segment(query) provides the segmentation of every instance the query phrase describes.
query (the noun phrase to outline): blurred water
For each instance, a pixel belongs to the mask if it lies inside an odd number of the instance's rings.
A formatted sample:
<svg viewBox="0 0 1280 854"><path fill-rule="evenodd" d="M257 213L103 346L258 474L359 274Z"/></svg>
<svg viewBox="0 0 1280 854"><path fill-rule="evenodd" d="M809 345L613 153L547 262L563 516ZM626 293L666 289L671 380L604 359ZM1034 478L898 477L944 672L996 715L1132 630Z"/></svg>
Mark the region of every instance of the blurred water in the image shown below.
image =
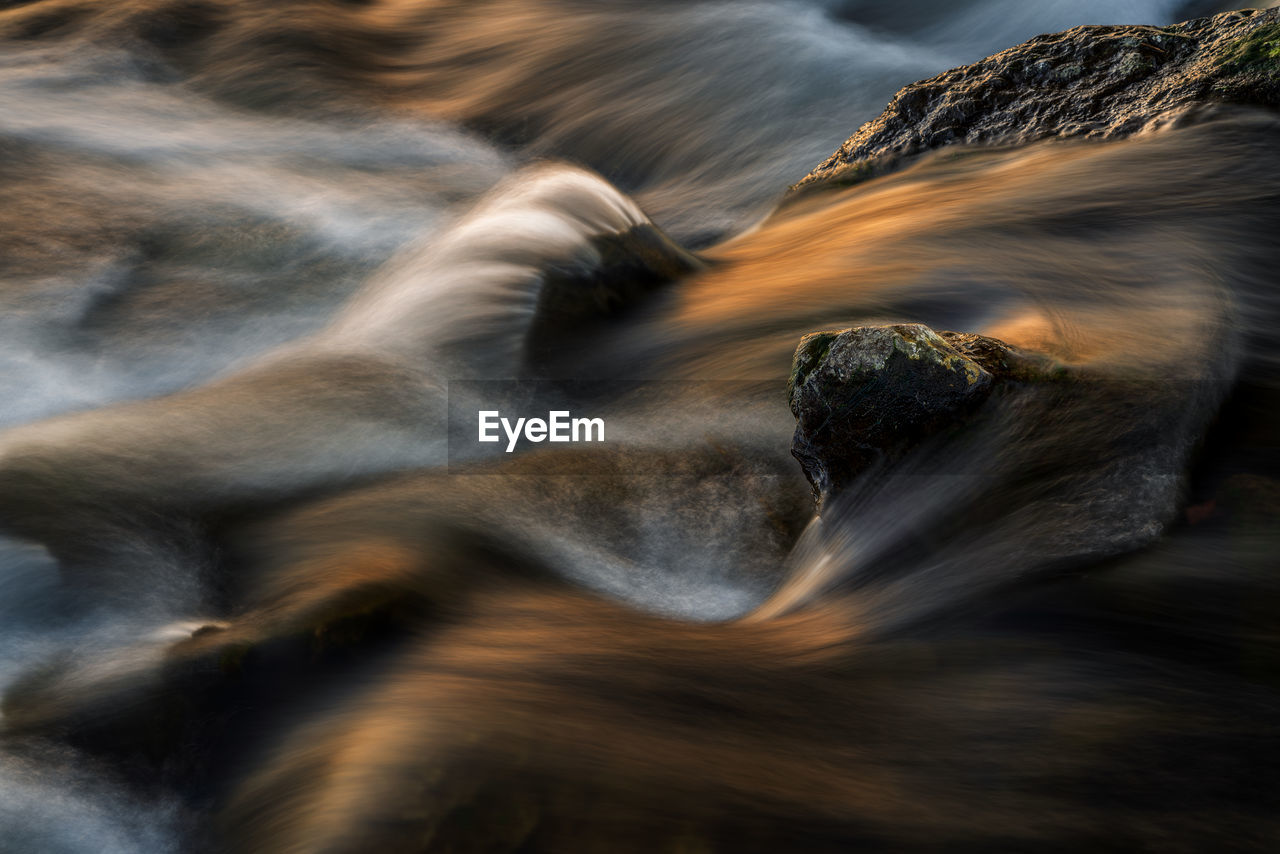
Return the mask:
<svg viewBox="0 0 1280 854"><path fill-rule="evenodd" d="M1275 120L1248 115L1110 147L1042 147L950 167L932 163L841 197L768 216L782 194L906 84L1045 32L1094 23L1172 23L1189 5L1171 0L904 3L875 0L584 4L567 0L202 6L139 1L91 7L48 0L0 10L0 492L0 634L0 694L21 707L24 677L54 672L52 695L82 717L101 699L154 689L172 644L251 607L254 581L213 535L317 493L351 492L271 540L277 615L361 574L349 549L435 548L429 532L454 525L637 610L708 622L747 615L789 569L801 580L755 616L763 621L855 586L881 615L863 626L922 620L965 596L1085 555L1107 520L1067 475L1035 493L1010 488L1025 460L1085 458L1116 426L1061 409L1062 444L1023 435L1018 413L998 428L1022 458L982 445L967 460L1006 486L929 476L873 482L795 543L809 497L786 452L793 423L780 392L798 335L817 329L904 319L992 334L1104 374L1212 391L1165 396L1195 416L1169 459L1167 504L1180 501L1192 437L1238 376L1257 383L1274 364L1271 230L1276 221ZM583 343L557 328L543 333L582 377L645 380L768 380L765 392L691 385L685 400L628 397L600 402L643 464L610 458L607 477L541 476L536 460L507 477L445 473L444 406L450 380L519 377L548 281L607 291L609 270L629 253L687 276L626 321ZM202 850L200 835L181 826L209 793L145 793L58 739L0 736L0 850L98 852ZM380 804L379 783L340 781L307 769L331 738L373 769L396 766L397 705L418 681L374 671L347 698L307 707L301 747L271 752L246 792L281 793L256 850L318 850ZM955 537L921 559L919 532L940 519L1013 500L1026 501L975 538ZM426 727L405 736L405 757L438 749ZM875 571L900 559L906 568L882 586ZM405 476L393 486L356 489L389 472ZM655 224L703 258L656 240ZM692 446L725 465L689 464ZM446 723L454 707L430 695Z"/></svg>

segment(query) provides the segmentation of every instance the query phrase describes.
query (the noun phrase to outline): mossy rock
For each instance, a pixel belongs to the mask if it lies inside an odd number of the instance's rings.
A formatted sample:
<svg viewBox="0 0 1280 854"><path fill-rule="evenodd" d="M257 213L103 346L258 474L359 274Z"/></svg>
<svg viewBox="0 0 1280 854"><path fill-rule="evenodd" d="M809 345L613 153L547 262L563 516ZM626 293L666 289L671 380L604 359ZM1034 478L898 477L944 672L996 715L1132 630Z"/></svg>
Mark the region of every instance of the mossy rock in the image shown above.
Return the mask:
<svg viewBox="0 0 1280 854"><path fill-rule="evenodd" d="M814 190L847 188L904 168L923 154L954 145L1008 147L1050 138L1118 139L1191 111L1220 103L1280 106L1280 9L1229 12L1164 28L1144 26L1086 26L1038 37L983 60L907 86L894 97L880 116L862 126L842 147L791 188L793 196L806 196Z"/></svg>
<svg viewBox="0 0 1280 854"><path fill-rule="evenodd" d="M1220 57L1219 64L1230 70L1239 71L1268 71L1280 73L1280 22L1259 27L1246 36L1233 43L1231 47Z"/></svg>
<svg viewBox="0 0 1280 854"><path fill-rule="evenodd" d="M920 323L890 326L861 327L837 332L821 332L804 337L795 353L789 391L790 405L797 422L792 448L820 503L875 463L895 457L962 418L989 395L995 377L981 362L953 346L942 336ZM989 344L983 354L1013 350L995 339L982 339Z"/></svg>

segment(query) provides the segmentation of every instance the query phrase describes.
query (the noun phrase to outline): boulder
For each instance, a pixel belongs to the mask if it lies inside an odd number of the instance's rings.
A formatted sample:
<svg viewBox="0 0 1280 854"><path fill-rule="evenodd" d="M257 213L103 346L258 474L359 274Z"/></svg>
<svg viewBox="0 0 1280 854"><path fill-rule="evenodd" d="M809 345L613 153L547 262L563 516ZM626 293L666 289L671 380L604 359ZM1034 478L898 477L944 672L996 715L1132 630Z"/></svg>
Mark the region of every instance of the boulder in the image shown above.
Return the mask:
<svg viewBox="0 0 1280 854"><path fill-rule="evenodd" d="M867 506L893 506L903 513L925 512L948 489L947 507L929 510L931 537L971 536L975 511L994 542L1017 552L1017 563L1043 565L1115 555L1149 544L1180 518L1191 454L1201 442L1229 386L1227 375L1207 365L1140 369L1067 364L981 335L935 331L917 323L816 333L803 338L795 354L789 392L796 427L791 447L814 491L822 515L855 508L869 520L886 511Z"/></svg>
<svg viewBox="0 0 1280 854"><path fill-rule="evenodd" d="M1280 105L1280 9L1230 12L1162 28L1147 26L1084 26L1034 39L983 60L907 86L898 93L879 117L862 126L841 148L794 186L793 191L854 184L891 171L920 153L955 144L1017 145L1052 137L1115 139L1215 104Z"/></svg>
<svg viewBox="0 0 1280 854"><path fill-rule="evenodd" d="M993 338L963 333L937 332L919 323L855 328L837 332L819 332L805 336L797 347L788 388L790 407L797 421L792 448L820 503L870 467L891 461L930 437L963 424L966 415L986 399L997 384L1011 380L1051 376L1055 369L1049 358L1026 353Z"/></svg>

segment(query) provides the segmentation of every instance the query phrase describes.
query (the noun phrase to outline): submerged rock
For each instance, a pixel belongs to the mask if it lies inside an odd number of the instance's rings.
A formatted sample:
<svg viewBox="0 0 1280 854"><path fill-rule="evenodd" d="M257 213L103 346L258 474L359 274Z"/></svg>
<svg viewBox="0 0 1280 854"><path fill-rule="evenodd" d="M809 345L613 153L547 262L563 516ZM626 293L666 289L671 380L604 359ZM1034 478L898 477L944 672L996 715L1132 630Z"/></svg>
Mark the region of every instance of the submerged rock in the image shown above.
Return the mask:
<svg viewBox="0 0 1280 854"><path fill-rule="evenodd" d="M913 155L952 144L1023 144L1050 137L1118 138L1186 113L1190 109L1213 104L1280 105L1280 9L1230 12L1162 28L1146 26L1085 26L1036 38L971 65L902 88L879 117L862 126L841 148L796 184L793 190L855 184L892 170Z"/></svg>
<svg viewBox="0 0 1280 854"><path fill-rule="evenodd" d="M704 263L652 224L644 223L619 232L602 233L591 238L589 257L553 266L544 271L535 311L525 338L525 358L527 363L542 367L559 359L569 361L570 370L581 363L582 352L574 344L593 331L600 331L602 325L643 303L653 292L681 277L704 268Z"/></svg>

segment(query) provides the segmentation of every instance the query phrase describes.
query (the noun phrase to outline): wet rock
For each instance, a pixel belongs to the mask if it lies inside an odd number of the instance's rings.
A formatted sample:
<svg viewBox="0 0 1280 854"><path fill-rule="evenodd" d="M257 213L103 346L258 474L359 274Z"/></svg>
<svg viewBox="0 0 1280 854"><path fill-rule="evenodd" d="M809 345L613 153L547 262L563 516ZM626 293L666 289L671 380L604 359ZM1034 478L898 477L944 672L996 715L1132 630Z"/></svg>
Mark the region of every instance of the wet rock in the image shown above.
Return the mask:
<svg viewBox="0 0 1280 854"><path fill-rule="evenodd" d="M960 507L978 508L999 549L1015 543L1017 563L1052 565L1119 554L1153 542L1180 517L1192 451L1200 444L1230 385L1229 359L1221 359L1222 370L1205 365L1180 371L1168 364L1147 370L1067 364L981 335L934 331L918 323L821 332L804 337L795 353L789 401L797 423L792 445L822 510L892 504L903 513L920 512L944 492L950 496L931 516L931 536L969 536L973 516Z"/></svg>
<svg viewBox="0 0 1280 854"><path fill-rule="evenodd" d="M607 323L639 305L664 285L706 267L699 258L686 250L653 225L643 224L618 233L605 233L591 238L592 256L584 262L581 258L546 270L536 309L526 336L525 357L527 363L543 367L557 359L580 365L581 349L573 345L592 332L607 331Z"/></svg>
<svg viewBox="0 0 1280 854"><path fill-rule="evenodd" d="M1087 26L1038 37L969 66L961 67L902 89L879 117L861 127L839 150L800 181L792 191L854 184L891 171L922 152L953 144L1022 144L1050 137L1119 138L1214 104L1246 104L1280 106L1280 9L1230 12L1162 28L1143 26Z"/></svg>
<svg viewBox="0 0 1280 854"><path fill-rule="evenodd" d="M799 460L819 502L844 487L860 473L880 463L889 462L926 439L963 423L965 415L988 397L997 382L1051 375L1054 369L1049 359L1022 352L994 338L962 333L936 332L921 323L855 328L839 332L820 332L804 337L795 353L789 387L790 407L797 421L791 453Z"/></svg>

